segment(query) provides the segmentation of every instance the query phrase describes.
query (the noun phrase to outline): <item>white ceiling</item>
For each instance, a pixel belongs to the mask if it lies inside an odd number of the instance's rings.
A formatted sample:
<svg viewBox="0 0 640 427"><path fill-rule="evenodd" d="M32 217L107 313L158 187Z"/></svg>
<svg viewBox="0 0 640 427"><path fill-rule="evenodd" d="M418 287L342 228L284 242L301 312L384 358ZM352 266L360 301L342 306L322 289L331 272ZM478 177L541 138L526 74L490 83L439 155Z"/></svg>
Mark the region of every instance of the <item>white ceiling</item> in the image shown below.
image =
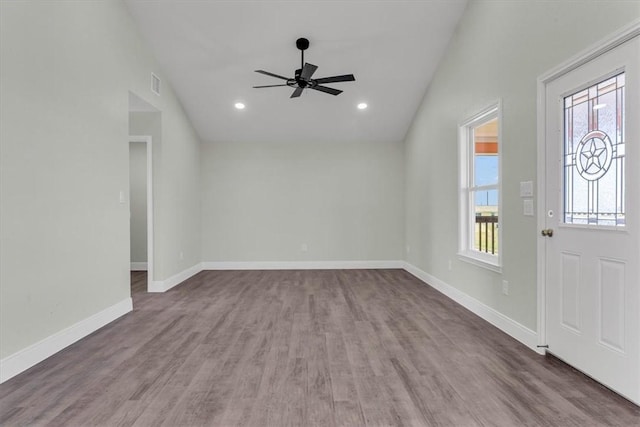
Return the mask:
<svg viewBox="0 0 640 427"><path fill-rule="evenodd" d="M466 0L382 1L274 1L126 0L131 12L184 106L190 119L203 141L235 142L240 141L266 142L381 141L387 142L402 141L466 4ZM305 61L319 66L313 78L353 73L357 81L326 84L345 91L338 97L307 89L300 98L289 99L293 89L285 87L253 89L254 85L279 84L283 81L253 72L258 68L290 77L300 65L300 51L295 48L295 39L307 37L311 44L305 55ZM368 103L369 109L359 111L355 106L362 101ZM240 111L233 108L239 100L247 107Z"/></svg>

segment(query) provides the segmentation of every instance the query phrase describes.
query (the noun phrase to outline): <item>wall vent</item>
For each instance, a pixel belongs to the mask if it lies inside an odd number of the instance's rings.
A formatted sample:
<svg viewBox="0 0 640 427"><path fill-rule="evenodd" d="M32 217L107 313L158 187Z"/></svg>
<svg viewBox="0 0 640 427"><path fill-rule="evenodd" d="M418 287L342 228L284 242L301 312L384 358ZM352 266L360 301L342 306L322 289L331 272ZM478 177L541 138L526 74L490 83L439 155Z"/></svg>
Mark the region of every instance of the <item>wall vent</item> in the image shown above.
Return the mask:
<svg viewBox="0 0 640 427"><path fill-rule="evenodd" d="M161 83L160 78L156 75L152 73L151 76L151 80L152 86L151 84L151 89L156 95L160 95L160 87Z"/></svg>

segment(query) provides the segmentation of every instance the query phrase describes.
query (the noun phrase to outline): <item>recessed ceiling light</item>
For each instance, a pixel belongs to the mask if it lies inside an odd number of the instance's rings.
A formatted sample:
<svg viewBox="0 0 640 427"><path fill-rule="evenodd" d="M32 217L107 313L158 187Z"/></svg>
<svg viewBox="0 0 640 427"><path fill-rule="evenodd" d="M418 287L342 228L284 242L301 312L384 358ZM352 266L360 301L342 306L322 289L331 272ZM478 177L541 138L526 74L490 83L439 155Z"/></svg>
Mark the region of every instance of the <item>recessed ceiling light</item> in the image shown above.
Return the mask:
<svg viewBox="0 0 640 427"><path fill-rule="evenodd" d="M365 103L364 102L360 103L357 106L358 109L363 110L367 108L369 106Z"/></svg>
<svg viewBox="0 0 640 427"><path fill-rule="evenodd" d="M245 104L240 102L236 102L238 103L235 103L235 108L241 110L245 108Z"/></svg>
<svg viewBox="0 0 640 427"><path fill-rule="evenodd" d="M607 106L607 104L597 104L593 106L593 110L596 110L601 109Z"/></svg>

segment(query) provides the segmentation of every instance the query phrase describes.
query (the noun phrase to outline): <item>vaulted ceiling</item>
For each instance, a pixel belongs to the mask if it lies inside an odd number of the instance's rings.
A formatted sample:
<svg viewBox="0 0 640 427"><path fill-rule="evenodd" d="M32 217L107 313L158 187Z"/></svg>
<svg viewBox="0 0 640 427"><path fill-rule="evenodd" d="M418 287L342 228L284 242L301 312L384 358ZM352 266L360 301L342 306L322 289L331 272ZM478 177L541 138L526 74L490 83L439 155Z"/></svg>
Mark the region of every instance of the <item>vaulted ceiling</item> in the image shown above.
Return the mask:
<svg viewBox="0 0 640 427"><path fill-rule="evenodd" d="M131 13L180 99L196 130L204 141L234 142L238 141L269 142L377 141L392 142L403 139L466 5L466 0L358 1L270 1L126 0ZM319 66L313 78L353 73L357 81L326 84L345 91L337 96L306 89L301 97L291 99L292 88L285 87L253 89L254 85L279 84L279 80L253 72L261 69L289 77L300 67L300 53L294 43L299 36L310 39L310 47L305 53L305 61ZM247 107L241 111L233 107L236 102L243 102ZM355 107L362 102L368 103L368 109L360 110Z"/></svg>

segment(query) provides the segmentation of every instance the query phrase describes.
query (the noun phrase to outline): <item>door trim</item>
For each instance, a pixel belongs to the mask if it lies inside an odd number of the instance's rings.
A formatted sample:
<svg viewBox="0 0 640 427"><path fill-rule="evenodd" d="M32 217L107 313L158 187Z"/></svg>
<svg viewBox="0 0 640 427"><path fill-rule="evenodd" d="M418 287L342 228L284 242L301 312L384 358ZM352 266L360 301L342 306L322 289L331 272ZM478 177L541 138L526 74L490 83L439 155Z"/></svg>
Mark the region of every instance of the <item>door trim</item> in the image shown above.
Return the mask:
<svg viewBox="0 0 640 427"><path fill-rule="evenodd" d="M547 343L546 314L546 284L545 280L546 274L546 263L545 238L538 234L538 230L545 228L546 220L546 157L545 153L546 143L546 88L550 82L610 51L636 37L640 36L640 19L639 19L609 35L576 55L539 76L537 80L537 195L538 201L537 214L537 300L538 304L537 317L538 345L542 354L546 353L544 347Z"/></svg>
<svg viewBox="0 0 640 427"><path fill-rule="evenodd" d="M147 168L146 185L147 211L147 292L149 292L153 282L154 270L154 220L153 187L153 150L152 137L149 135L134 135L129 137L129 143L136 142L146 143L146 164Z"/></svg>

